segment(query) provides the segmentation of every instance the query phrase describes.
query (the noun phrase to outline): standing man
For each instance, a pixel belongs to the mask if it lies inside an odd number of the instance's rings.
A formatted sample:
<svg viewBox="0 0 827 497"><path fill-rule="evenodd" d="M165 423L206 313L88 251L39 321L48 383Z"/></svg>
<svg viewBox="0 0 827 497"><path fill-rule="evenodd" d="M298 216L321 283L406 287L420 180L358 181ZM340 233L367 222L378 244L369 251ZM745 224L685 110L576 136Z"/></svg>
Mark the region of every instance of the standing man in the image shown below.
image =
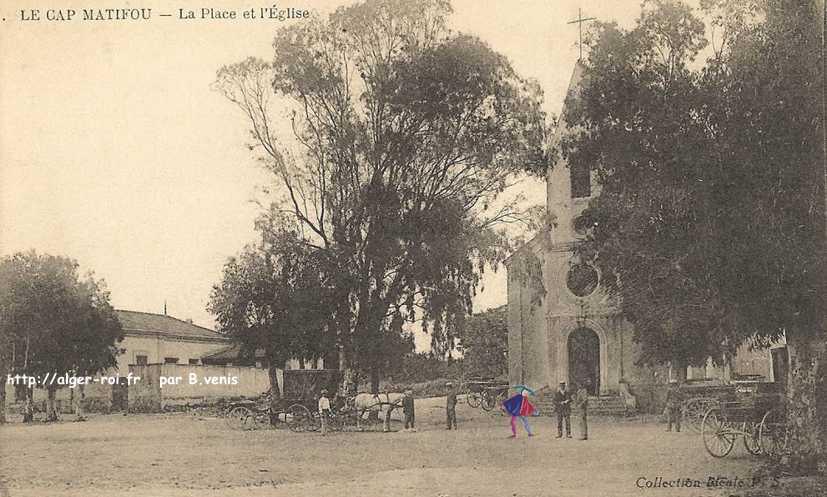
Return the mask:
<svg viewBox="0 0 827 497"><path fill-rule="evenodd" d="M683 399L683 394L677 380L672 379L666 394L666 410L668 426L666 432L671 432L674 423L677 432L681 432L681 407Z"/></svg>
<svg viewBox="0 0 827 497"><path fill-rule="evenodd" d="M565 424L566 437L571 439L571 433L570 420L572 396L566 386L566 382L560 381L558 390L555 392L554 399L555 408L557 413L557 421L558 433L557 438L561 438L563 435L563 424L565 420Z"/></svg>
<svg viewBox="0 0 827 497"><path fill-rule="evenodd" d="M579 440L588 440L588 422L587 418L588 400L589 395L587 386L583 385L577 390L575 403L580 413L580 436Z"/></svg>
<svg viewBox="0 0 827 497"><path fill-rule="evenodd" d="M405 391L402 403L404 418L404 429L406 430L416 431L415 426L415 404L412 390L409 389Z"/></svg>
<svg viewBox="0 0 827 497"><path fill-rule="evenodd" d="M448 390L446 401L447 429L451 430L453 425L453 429L457 429L456 411L455 410L457 402L457 395L452 382L447 382L446 386Z"/></svg>
<svg viewBox="0 0 827 497"><path fill-rule="evenodd" d="M326 436L327 430L328 417L330 414L330 402L327 396L328 392L327 389L322 389L320 395L318 403L318 407L320 416L321 426L321 434Z"/></svg>

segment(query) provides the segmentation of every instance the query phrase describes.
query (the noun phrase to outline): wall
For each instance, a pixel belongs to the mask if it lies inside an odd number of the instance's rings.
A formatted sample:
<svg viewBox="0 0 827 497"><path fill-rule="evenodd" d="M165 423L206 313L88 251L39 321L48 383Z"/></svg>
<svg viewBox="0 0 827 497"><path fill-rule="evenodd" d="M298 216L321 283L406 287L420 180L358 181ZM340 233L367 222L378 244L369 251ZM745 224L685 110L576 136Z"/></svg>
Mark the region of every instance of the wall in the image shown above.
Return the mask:
<svg viewBox="0 0 827 497"><path fill-rule="evenodd" d="M142 380L130 386L128 392L130 411L139 412L160 410L167 405L184 403L193 401L208 402L222 398L241 397L256 397L270 389L268 371L262 368L231 366L212 366L177 364L151 364L144 366L131 365L130 370L135 376L139 376ZM206 382L206 378L236 378L238 383L223 382L216 384ZM161 386L161 377L168 379L166 384ZM197 382L190 384L191 373ZM283 382L283 376L279 374L279 383Z"/></svg>
<svg viewBox="0 0 827 497"><path fill-rule="evenodd" d="M136 364L135 355L143 353L147 356L148 364L164 363L164 357L177 357L180 364L187 364L190 359L199 359L205 355L216 352L227 347L229 342L177 340L155 336L130 335L124 338L119 347L127 351L118 357L118 368L121 376L125 376L129 371L129 364Z"/></svg>
<svg viewBox="0 0 827 497"><path fill-rule="evenodd" d="M543 254L541 248L544 234L541 234L524 246L507 261L508 271L507 283L508 305L508 367L509 381L513 384L525 384L537 389L548 384L548 372L547 355L548 345L546 335L546 310L544 298L538 299L537 289L533 287L524 264L526 257L531 258L531 253L542 262Z"/></svg>

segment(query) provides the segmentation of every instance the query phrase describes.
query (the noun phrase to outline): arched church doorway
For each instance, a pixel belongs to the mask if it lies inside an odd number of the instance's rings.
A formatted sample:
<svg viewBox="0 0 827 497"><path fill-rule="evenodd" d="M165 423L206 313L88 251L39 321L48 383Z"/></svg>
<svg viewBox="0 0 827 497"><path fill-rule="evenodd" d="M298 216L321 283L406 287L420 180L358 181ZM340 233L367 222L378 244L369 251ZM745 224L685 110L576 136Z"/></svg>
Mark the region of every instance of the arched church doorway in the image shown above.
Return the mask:
<svg viewBox="0 0 827 497"><path fill-rule="evenodd" d="M588 328L579 328L569 333L568 345L569 381L571 388L585 387L590 395L597 395L600 389L600 341L597 333Z"/></svg>

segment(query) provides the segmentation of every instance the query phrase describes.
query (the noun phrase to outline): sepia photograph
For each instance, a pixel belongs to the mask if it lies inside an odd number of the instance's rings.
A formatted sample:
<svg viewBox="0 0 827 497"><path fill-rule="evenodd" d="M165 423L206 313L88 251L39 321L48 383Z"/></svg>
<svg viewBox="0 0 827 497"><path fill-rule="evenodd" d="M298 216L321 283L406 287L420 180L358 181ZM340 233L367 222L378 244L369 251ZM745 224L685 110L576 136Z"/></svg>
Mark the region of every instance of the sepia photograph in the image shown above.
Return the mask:
<svg viewBox="0 0 827 497"><path fill-rule="evenodd" d="M0 12L0 497L827 497L827 77L825 0L298 0L283 4L253 0L2 0Z"/></svg>

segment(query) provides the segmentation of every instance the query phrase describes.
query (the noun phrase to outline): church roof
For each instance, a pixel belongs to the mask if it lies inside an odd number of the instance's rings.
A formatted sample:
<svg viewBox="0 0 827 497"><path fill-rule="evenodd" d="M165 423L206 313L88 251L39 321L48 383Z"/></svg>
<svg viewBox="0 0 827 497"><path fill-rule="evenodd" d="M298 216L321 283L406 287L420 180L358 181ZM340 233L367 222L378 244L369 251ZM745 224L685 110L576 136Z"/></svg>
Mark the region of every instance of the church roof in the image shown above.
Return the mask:
<svg viewBox="0 0 827 497"><path fill-rule="evenodd" d="M123 310L115 310L125 335L148 335L161 336L180 339L217 341L228 341L227 337L210 329L166 315L135 311Z"/></svg>
<svg viewBox="0 0 827 497"><path fill-rule="evenodd" d="M569 108L573 105L573 101L579 97L580 91L584 77L585 70L585 66L579 59L573 68L566 94L558 121L558 139L559 137L559 131L565 130L565 117Z"/></svg>

